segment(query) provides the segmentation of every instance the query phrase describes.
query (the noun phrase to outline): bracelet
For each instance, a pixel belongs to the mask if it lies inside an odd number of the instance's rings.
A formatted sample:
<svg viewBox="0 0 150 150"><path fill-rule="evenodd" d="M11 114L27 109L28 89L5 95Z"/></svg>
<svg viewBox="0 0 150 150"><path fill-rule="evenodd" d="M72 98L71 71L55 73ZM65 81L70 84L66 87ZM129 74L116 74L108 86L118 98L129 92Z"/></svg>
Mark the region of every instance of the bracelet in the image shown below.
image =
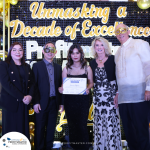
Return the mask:
<svg viewBox="0 0 150 150"><path fill-rule="evenodd" d="M119 92L115 92L118 93L119 95Z"/></svg>

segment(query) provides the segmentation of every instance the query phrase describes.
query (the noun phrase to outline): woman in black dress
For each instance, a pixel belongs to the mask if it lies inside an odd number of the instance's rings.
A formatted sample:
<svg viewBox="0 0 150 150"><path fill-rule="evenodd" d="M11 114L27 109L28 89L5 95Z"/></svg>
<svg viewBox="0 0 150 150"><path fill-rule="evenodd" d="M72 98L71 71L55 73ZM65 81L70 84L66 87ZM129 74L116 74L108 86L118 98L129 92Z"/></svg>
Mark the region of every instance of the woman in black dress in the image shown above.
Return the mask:
<svg viewBox="0 0 150 150"><path fill-rule="evenodd" d="M95 58L90 63L93 73L94 86L93 103L94 111L93 109L94 115L93 125L94 137L94 145L93 150L122 150L121 137L120 127L120 123L118 111L114 103L114 97L118 95L117 90L116 78L115 73L115 68L114 55L111 55L111 50L109 46L109 44L107 40L101 37L97 37L93 40L92 45L92 51Z"/></svg>
<svg viewBox="0 0 150 150"><path fill-rule="evenodd" d="M64 100L64 106L67 119L68 123L69 131L69 136L70 144L74 150L88 150L89 148L89 139L87 127L87 123L89 110L89 91L93 86L93 77L91 67L86 65L88 64L84 58L84 54L82 49L79 45L75 44L69 48L67 59L68 61L65 68L63 70L62 74L62 78L68 77L79 78L87 78L87 81L88 85L86 91L86 95L65 95ZM63 87L60 87L59 90L61 94L63 90Z"/></svg>
<svg viewBox="0 0 150 150"><path fill-rule="evenodd" d="M0 104L2 108L2 135L3 135L9 132L19 132L23 134L29 139L29 126L28 113L29 115L28 109L28 105L31 101L33 95L34 89L33 78L31 70L29 65L25 63L24 57L24 53L23 48L21 43L17 42L16 42L11 45L6 61L4 61L0 62L0 81L2 85L1 95Z"/></svg>

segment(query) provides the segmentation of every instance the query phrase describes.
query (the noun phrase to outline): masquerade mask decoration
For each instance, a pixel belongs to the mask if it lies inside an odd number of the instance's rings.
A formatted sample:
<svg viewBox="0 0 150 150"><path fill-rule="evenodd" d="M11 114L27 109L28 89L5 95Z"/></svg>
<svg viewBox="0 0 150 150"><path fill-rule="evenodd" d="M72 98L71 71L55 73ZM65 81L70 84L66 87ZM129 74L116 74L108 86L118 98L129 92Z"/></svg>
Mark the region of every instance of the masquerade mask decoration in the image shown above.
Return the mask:
<svg viewBox="0 0 150 150"><path fill-rule="evenodd" d="M118 35L126 33L128 30L127 28L118 28L115 32L116 35Z"/></svg>
<svg viewBox="0 0 150 150"><path fill-rule="evenodd" d="M46 46L45 48L44 46L44 52L47 53L52 52L50 53L55 53L56 51L55 47L50 47Z"/></svg>

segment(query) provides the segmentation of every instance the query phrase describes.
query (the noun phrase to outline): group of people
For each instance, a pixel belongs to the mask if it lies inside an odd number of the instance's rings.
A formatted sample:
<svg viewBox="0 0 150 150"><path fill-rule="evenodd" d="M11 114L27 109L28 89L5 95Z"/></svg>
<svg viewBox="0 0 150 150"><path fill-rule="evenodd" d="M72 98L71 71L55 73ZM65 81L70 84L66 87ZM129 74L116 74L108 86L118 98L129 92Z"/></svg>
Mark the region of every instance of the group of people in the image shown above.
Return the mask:
<svg viewBox="0 0 150 150"><path fill-rule="evenodd" d="M29 105L32 101L35 114L35 150L50 150L53 146L54 135L58 111L62 112L65 110L69 131L69 140L71 147L75 150L88 150L90 146L87 127L87 122L89 111L89 94L92 87L94 88L93 99L94 112L93 129L94 139L93 150L122 150L120 126L120 116L121 118L126 138L130 150L150 150L149 137L149 128L148 115L150 108L149 104L150 96L150 48L148 43L142 40L136 39L132 39L129 35L130 32L127 26L123 24L119 24L115 29L115 34L121 45L114 57L111 53L111 49L107 40L101 37L96 37L92 43L92 50L94 58L88 66L84 57L84 53L80 45L74 44L69 48L67 58L68 62L62 72L61 66L53 62L53 59L57 52L54 42L49 42L45 44L42 51L44 56L43 60L34 64L32 70L31 70L29 65L25 63L24 56L24 52L21 43L16 42L11 45L6 61L0 62L0 81L2 85L0 104L2 107L2 134L4 134L13 131L21 132L29 138L29 126L28 113ZM63 95L63 80L65 77L76 78L86 78L88 84L86 90L86 95Z"/></svg>

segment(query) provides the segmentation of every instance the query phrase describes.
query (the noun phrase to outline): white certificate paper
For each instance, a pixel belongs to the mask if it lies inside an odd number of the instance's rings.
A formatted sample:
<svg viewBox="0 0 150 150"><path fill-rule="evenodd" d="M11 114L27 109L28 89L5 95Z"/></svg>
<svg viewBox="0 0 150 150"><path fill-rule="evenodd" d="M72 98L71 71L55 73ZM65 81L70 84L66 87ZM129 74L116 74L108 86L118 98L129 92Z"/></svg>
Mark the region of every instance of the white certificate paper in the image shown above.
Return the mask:
<svg viewBox="0 0 150 150"><path fill-rule="evenodd" d="M87 82L87 78L64 78L63 81L63 94L69 94L82 95L86 95Z"/></svg>

